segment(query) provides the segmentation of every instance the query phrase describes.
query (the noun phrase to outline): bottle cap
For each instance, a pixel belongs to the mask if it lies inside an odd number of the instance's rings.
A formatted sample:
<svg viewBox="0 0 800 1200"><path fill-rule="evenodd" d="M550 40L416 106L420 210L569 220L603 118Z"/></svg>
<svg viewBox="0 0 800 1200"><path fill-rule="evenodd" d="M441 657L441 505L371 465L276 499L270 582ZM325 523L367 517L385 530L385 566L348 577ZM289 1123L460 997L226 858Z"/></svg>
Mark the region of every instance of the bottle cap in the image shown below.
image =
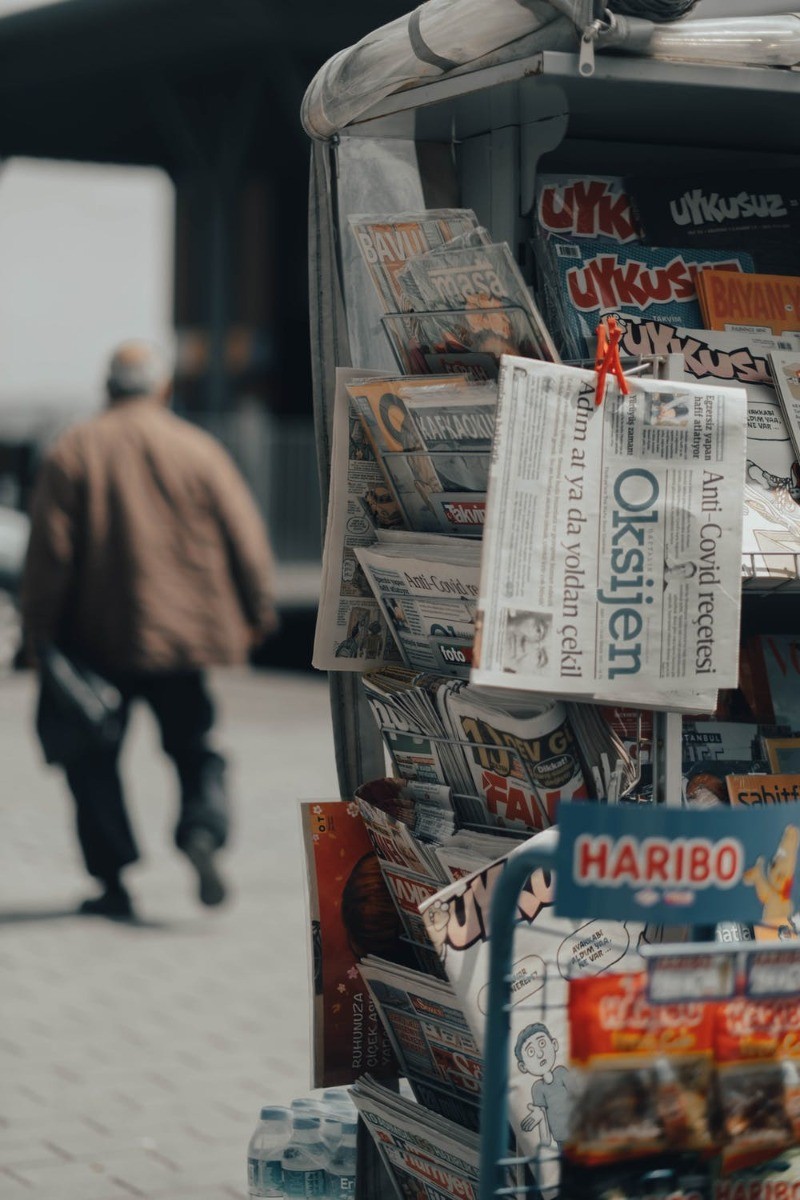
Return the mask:
<svg viewBox="0 0 800 1200"><path fill-rule="evenodd" d="M318 1130L320 1125L320 1120L318 1116L304 1115L296 1115L294 1119L294 1128L298 1130Z"/></svg>
<svg viewBox="0 0 800 1200"><path fill-rule="evenodd" d="M263 1121L271 1121L286 1120L290 1115L290 1110L284 1107L276 1106L267 1106L260 1109L260 1119Z"/></svg>

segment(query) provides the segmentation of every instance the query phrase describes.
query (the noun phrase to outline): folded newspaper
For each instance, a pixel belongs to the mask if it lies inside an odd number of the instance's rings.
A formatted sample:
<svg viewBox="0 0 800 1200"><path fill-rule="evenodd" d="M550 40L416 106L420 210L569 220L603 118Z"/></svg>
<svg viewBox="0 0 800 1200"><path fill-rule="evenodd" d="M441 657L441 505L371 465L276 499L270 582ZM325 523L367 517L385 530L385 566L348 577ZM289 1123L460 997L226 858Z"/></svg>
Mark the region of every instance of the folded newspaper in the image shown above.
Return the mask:
<svg viewBox="0 0 800 1200"><path fill-rule="evenodd" d="M368 1074L361 1077L350 1090L350 1094L386 1168L395 1185L398 1196L416 1200L475 1200L478 1194L480 1146L477 1134L421 1105L382 1087Z"/></svg>
<svg viewBox="0 0 800 1200"><path fill-rule="evenodd" d="M475 610L479 584L480 562L480 543L450 538L445 536L421 540L418 535L409 534L404 537L355 548L356 556L391 631L404 664L412 667L465 677L469 674L475 630Z"/></svg>
<svg viewBox="0 0 800 1200"><path fill-rule="evenodd" d="M469 1129L477 1131L479 1127L480 1091L483 1063L475 1037L449 983L369 955L359 963L359 969L394 1049L402 1073L408 1080L417 1100L433 1111Z"/></svg>
<svg viewBox="0 0 800 1200"><path fill-rule="evenodd" d="M332 430L330 488L323 553L321 592L316 625L312 661L319 670L350 671L368 670L399 656L378 602L356 558L356 547L372 545L377 539L377 528L402 526L403 519L395 499L387 489L383 473L366 440L358 414L350 414L347 384L363 377L376 378L380 373L348 368L337 368Z"/></svg>
<svg viewBox="0 0 800 1200"><path fill-rule="evenodd" d="M497 421L484 540L472 683L492 689L513 689L575 699L697 713L714 711L717 689L737 686L746 410L744 389L634 378L627 396L610 380L601 405L595 406L596 373L506 356L501 370Z"/></svg>

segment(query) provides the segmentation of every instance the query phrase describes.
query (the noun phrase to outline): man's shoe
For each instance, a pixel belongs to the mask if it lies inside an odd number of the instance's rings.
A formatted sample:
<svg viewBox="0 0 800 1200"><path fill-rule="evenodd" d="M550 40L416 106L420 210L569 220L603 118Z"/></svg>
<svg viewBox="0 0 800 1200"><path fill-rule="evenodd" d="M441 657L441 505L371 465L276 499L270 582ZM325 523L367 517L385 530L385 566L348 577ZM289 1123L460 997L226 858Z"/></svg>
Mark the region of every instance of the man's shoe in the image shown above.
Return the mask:
<svg viewBox="0 0 800 1200"><path fill-rule="evenodd" d="M217 846L212 835L207 830L196 830L189 834L181 848L191 863L197 873L199 884L199 899L205 906L215 906L220 904L226 899L226 887L219 873L215 860Z"/></svg>
<svg viewBox="0 0 800 1200"><path fill-rule="evenodd" d="M134 916L133 906L129 895L125 888L120 885L115 887L108 887L100 896L83 901L79 907L78 912L83 915L94 915L116 920L131 920Z"/></svg>

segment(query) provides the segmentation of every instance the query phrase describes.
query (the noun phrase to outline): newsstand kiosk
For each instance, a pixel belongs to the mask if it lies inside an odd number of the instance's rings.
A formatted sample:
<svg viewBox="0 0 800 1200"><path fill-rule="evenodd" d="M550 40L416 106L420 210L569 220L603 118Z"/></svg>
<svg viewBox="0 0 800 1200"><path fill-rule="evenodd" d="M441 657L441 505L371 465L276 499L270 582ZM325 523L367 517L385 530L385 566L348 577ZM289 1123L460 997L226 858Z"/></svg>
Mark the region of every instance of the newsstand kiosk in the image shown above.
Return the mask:
<svg viewBox="0 0 800 1200"><path fill-rule="evenodd" d="M647 173L660 177L708 170L757 172L800 167L800 75L786 68L800 58L796 46L800 19L782 14L780 0L753 0L747 17L732 0L706 0L691 19L660 25L647 18L679 16L692 5L668 0L608 0L542 0L524 7L511 0L490 4L470 0L432 0L331 60L310 85L302 115L313 142L310 187L310 294L316 428L323 509L329 493L335 367L348 366L398 373L376 295L364 282L363 266L348 230L349 214L417 212L434 208L472 208L495 241L508 243L529 283L534 269L530 244L536 178L543 158L548 172L620 176ZM555 860L535 855L516 865L494 907L491 990L487 1017L482 1109L480 1197L528 1193L522 1162L509 1158L505 1094L508 1083L508 982L516 897L529 872ZM340 795L349 799L362 784L387 774L383 743L355 671L339 671L329 676ZM743 613L749 627L767 633L798 633L798 557L787 553L786 570L765 578L751 561L742 563ZM681 716L657 714L653 736L655 802L681 809ZM361 1200L396 1192L364 1135L356 1192ZM508 1171L518 1170L517 1184L508 1188Z"/></svg>

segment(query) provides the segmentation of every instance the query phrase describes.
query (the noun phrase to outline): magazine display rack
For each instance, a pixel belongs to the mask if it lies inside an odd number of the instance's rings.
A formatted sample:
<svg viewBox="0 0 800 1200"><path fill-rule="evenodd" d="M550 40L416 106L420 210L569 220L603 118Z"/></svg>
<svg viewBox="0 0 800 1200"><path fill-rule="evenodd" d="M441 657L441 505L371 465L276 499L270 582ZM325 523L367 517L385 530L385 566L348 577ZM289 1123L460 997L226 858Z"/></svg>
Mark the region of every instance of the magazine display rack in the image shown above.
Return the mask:
<svg viewBox="0 0 800 1200"><path fill-rule="evenodd" d="M577 55L545 50L529 58L471 71L463 67L442 79L391 95L326 142L313 144L311 188L310 283L318 457L323 497L328 497L335 366L360 366L392 372L402 360L392 352L386 324L407 319L404 314L382 314L375 296L363 288L362 267L348 234L347 217L356 213L389 213L459 205L473 209L495 239L513 246L526 279L531 275L530 222L538 160L548 154L548 171L623 175L634 170L663 175L695 167L752 170L800 166L800 74L777 70L683 64L599 55L592 78L582 77ZM506 1005L514 907L522 880L539 861L520 858L506 873L493 904L492 970L483 1101L481 1200L500 1194L525 1194L525 1187L505 1189L508 1131L505 1102L508 1069ZM341 796L350 797L363 782L386 774L382 739L354 674L330 673L331 709ZM793 559L764 577L751 557L742 563L743 617L750 628L795 632L799 562ZM656 713L653 744L655 798L672 806L681 804L681 717Z"/></svg>

